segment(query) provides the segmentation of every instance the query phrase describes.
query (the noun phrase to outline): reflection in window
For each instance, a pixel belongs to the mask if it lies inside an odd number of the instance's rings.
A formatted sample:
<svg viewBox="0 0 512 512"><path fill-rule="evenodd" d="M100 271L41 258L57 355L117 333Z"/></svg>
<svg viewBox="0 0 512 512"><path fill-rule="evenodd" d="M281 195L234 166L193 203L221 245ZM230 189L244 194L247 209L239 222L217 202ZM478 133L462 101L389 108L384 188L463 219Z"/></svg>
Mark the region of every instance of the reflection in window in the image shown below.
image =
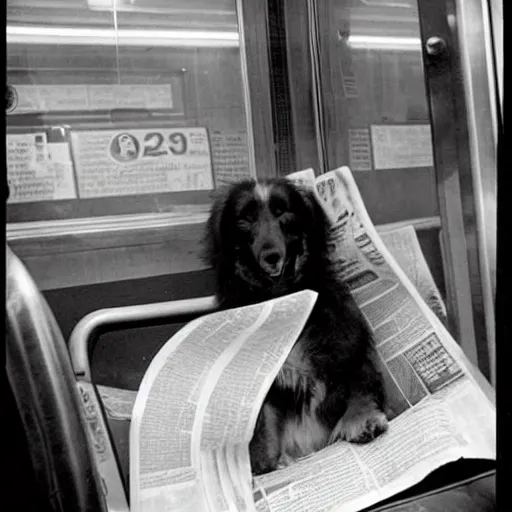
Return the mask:
<svg viewBox="0 0 512 512"><path fill-rule="evenodd" d="M173 204L206 203L212 189L252 173L252 134L249 125L235 0L7 0L7 82L11 102L7 115L8 178L10 191L8 221L35 220L87 216L168 211Z"/></svg>

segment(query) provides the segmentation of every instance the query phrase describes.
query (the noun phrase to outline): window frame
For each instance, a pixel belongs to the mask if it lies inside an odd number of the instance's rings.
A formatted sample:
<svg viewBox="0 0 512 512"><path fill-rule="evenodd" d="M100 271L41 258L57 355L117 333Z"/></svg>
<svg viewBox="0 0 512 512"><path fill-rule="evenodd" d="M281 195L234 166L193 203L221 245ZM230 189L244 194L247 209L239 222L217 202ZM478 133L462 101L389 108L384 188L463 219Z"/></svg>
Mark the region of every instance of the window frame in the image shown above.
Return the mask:
<svg viewBox="0 0 512 512"><path fill-rule="evenodd" d="M165 211L154 213L123 213L118 215L82 216L67 219L13 222L7 222L7 243L26 264L40 289L44 290L128 279L202 270L208 267L200 258L202 240L213 191L173 192L166 202ZM240 41L241 68L249 150L249 166L251 173L259 178L269 178L277 176L272 116L269 63L268 20L266 0L236 0L236 4ZM77 124L72 129L92 129L96 126L105 126L106 117ZM111 198L121 206L123 202L136 196ZM144 204L144 194L136 198ZM95 199L85 199L84 202L94 203ZM64 209L66 200L58 202Z"/></svg>

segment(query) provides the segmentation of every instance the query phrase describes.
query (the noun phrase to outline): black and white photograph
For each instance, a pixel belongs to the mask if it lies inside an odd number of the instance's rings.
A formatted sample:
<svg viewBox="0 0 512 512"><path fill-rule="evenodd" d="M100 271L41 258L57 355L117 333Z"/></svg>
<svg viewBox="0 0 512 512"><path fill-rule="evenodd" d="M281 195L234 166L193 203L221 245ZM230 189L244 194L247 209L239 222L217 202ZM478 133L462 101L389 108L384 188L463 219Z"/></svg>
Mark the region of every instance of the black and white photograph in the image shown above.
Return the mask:
<svg viewBox="0 0 512 512"><path fill-rule="evenodd" d="M5 340L6 510L45 512L500 512L509 510L505 451L512 427L500 427L512 415L500 400L507 399L509 318L502 236L509 232L498 204L498 175L503 176L504 112L503 2L499 0L6 0L5 173L6 251Z"/></svg>

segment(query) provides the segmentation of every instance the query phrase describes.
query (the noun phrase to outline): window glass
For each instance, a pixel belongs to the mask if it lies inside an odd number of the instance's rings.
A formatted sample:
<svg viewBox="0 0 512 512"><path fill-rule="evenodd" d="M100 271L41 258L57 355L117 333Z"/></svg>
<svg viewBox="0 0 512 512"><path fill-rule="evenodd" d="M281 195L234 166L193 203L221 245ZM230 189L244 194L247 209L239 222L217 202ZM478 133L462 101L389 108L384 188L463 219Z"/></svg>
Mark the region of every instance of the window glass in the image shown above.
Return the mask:
<svg viewBox="0 0 512 512"><path fill-rule="evenodd" d="M418 5L417 0L328 0L318 4L321 82L323 89L323 111L327 142L325 148L326 168L332 169L342 165L350 166L372 219L377 224L439 216L430 120L424 74Z"/></svg>
<svg viewBox="0 0 512 512"><path fill-rule="evenodd" d="M7 222L36 221L130 214L152 214L172 211L176 206L208 203L213 188L253 173L252 134L247 113L247 88L240 46L239 27L235 0L7 0L7 168L9 191Z"/></svg>

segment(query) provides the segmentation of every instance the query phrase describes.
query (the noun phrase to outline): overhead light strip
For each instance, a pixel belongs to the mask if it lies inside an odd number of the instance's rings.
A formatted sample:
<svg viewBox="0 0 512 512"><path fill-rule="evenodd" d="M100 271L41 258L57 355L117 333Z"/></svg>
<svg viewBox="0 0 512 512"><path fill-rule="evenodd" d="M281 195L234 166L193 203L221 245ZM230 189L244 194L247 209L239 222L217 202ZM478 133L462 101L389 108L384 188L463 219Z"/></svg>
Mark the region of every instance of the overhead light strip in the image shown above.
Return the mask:
<svg viewBox="0 0 512 512"><path fill-rule="evenodd" d="M239 47L239 33L234 31L176 30L156 30L120 29L116 32L113 28L99 28L35 26L8 25L6 29L7 35L7 43L32 44L53 44L98 45L115 46L118 40L122 44L137 46L218 47ZM352 49L374 49L416 51L421 50L421 39L416 37L396 37L361 35L349 35L348 44Z"/></svg>
<svg viewBox="0 0 512 512"><path fill-rule="evenodd" d="M352 49L369 49L392 50L413 51L417 51L421 50L421 39L418 37L403 37L381 36L359 35L349 35L347 43Z"/></svg>
<svg viewBox="0 0 512 512"><path fill-rule="evenodd" d="M190 47L239 47L239 32L223 31L177 30L153 30L119 29L116 33L115 29L89 28L78 27L16 26L7 26L7 44L63 44L113 46L118 43L136 46L167 46Z"/></svg>

